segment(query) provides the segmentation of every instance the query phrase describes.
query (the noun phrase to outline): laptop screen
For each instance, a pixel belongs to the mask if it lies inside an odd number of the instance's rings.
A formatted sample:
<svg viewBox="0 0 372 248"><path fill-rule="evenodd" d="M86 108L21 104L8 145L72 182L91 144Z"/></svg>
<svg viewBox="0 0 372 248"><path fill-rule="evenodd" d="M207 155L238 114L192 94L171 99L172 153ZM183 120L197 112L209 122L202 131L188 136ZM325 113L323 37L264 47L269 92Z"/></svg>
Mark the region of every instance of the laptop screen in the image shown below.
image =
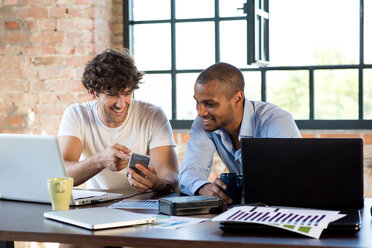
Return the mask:
<svg viewBox="0 0 372 248"><path fill-rule="evenodd" d="M329 209L363 209L363 144L362 139L356 138L308 138L304 139L284 138L242 138L241 141L244 187L244 195L245 203L261 202L269 205L318 208Z"/></svg>

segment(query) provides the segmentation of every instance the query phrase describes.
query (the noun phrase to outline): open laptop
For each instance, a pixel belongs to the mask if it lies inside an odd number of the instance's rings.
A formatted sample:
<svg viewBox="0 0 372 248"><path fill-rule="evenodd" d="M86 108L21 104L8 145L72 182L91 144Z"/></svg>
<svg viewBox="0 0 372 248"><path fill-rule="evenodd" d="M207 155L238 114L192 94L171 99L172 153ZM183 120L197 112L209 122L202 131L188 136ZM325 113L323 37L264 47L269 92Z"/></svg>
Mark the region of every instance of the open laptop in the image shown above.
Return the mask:
<svg viewBox="0 0 372 248"><path fill-rule="evenodd" d="M93 230L105 229L110 228L130 226L142 224L152 223L156 221L156 217L151 214L136 213L123 210L116 209L104 207L100 207L96 208L89 208L77 209L66 211L56 211L44 212L44 217L66 223L74 225Z"/></svg>
<svg viewBox="0 0 372 248"><path fill-rule="evenodd" d="M56 136L46 135L5 134L0 134L0 199L4 199L25 201L45 203L50 203L50 200L47 188L47 178L60 177L66 177L64 162L61 154ZM121 194L102 192L90 192L86 190L74 190L73 195L78 196L80 199L71 199L71 205L83 205L92 203L117 199L121 199L125 196Z"/></svg>
<svg viewBox="0 0 372 248"><path fill-rule="evenodd" d="M340 210L348 215L339 220L331 223L327 229L328 232L355 232L359 230L361 222L359 210L363 208L364 201L363 192L363 140L358 138L308 138L304 139L282 138L241 138L244 196L245 204L254 204L263 203L270 206L283 206L307 208ZM220 223L221 229L229 231L269 227L262 225L245 225L241 223L233 223Z"/></svg>

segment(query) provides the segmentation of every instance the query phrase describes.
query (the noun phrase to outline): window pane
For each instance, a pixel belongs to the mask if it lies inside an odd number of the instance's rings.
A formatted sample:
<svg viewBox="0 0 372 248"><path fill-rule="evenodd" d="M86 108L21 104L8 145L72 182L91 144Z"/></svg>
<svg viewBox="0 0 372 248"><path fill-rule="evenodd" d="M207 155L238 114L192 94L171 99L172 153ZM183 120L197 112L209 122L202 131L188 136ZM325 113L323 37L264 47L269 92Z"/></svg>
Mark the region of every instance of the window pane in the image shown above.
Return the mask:
<svg viewBox="0 0 372 248"><path fill-rule="evenodd" d="M244 16L247 14L244 14L243 9L237 9L239 8L243 8L244 3L246 3L246 0L220 0L219 5L220 3L219 10L220 13L219 13L221 17L231 17L240 16Z"/></svg>
<svg viewBox="0 0 372 248"><path fill-rule="evenodd" d="M172 115L171 114L171 92L172 88L171 83L171 76L168 74L146 74L144 77L144 83L140 85L140 88L134 92L134 98L141 101L148 102L161 107L166 114L168 119L171 119Z"/></svg>
<svg viewBox="0 0 372 248"><path fill-rule="evenodd" d="M266 75L267 75L267 101L275 104L281 107L290 112L295 119L309 119L309 85L308 81L309 75L307 71L268 71Z"/></svg>
<svg viewBox="0 0 372 248"><path fill-rule="evenodd" d="M315 83L314 87L315 91L315 119L358 119L358 71L350 69L348 70L318 70L314 72L314 77Z"/></svg>
<svg viewBox="0 0 372 248"><path fill-rule="evenodd" d="M220 57L221 61L233 64L237 67L246 67L247 61L247 43L246 20L242 21L224 21L220 23Z"/></svg>
<svg viewBox="0 0 372 248"><path fill-rule="evenodd" d="M137 21L142 20L153 20L166 19L170 19L170 1L168 0L133 0L133 20Z"/></svg>
<svg viewBox="0 0 372 248"><path fill-rule="evenodd" d="M372 0L364 0L364 6L365 4L364 13L364 60L366 64L372 64Z"/></svg>
<svg viewBox="0 0 372 248"><path fill-rule="evenodd" d="M176 0L176 18L179 19L197 18L201 18L214 17L214 0L201 0L203 1L197 0Z"/></svg>
<svg viewBox="0 0 372 248"><path fill-rule="evenodd" d="M246 71L248 72L243 72L245 83L245 90L244 88L245 97L249 99L250 100L261 100L261 74L260 72L252 71Z"/></svg>
<svg viewBox="0 0 372 248"><path fill-rule="evenodd" d="M364 119L372 119L372 69L365 69L364 72L363 76L364 82L363 87L364 97L363 95L364 103Z"/></svg>
<svg viewBox="0 0 372 248"><path fill-rule="evenodd" d="M196 103L194 97L193 99L194 93L194 86L196 79L197 78L199 74L197 73L185 73L183 74L177 74L177 119L189 119L193 120L196 116L197 115L196 108Z"/></svg>
<svg viewBox="0 0 372 248"><path fill-rule="evenodd" d="M177 50L176 53L177 69L204 69L209 66L213 64L215 60L215 56L214 29L214 24L211 22L198 22L196 23L180 23L176 24L176 46Z"/></svg>
<svg viewBox="0 0 372 248"><path fill-rule="evenodd" d="M313 65L336 64L351 64L358 63L359 43L359 1L319 0L305 0L301 1L285 0L279 1L270 1L270 64L275 65Z"/></svg>
<svg viewBox="0 0 372 248"><path fill-rule="evenodd" d="M134 25L133 30L133 55L135 59L137 65L140 70L169 70L171 67L171 47L170 28L170 24L145 24L141 25Z"/></svg>

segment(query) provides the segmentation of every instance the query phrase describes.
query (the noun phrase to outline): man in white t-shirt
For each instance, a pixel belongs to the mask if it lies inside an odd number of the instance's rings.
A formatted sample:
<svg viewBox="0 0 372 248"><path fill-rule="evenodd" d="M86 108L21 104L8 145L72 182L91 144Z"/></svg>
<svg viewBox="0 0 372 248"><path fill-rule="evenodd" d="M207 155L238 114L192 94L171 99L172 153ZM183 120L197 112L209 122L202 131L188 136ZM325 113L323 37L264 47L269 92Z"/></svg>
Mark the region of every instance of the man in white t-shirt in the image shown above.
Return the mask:
<svg viewBox="0 0 372 248"><path fill-rule="evenodd" d="M108 49L97 56L87 64L82 79L83 84L94 100L90 102L79 104L73 104L66 109L60 124L58 137L68 176L73 177L76 186L85 182L88 189L107 189L116 190L132 188L140 192L151 190L159 190L170 187L174 189L177 185L178 163L174 147L175 143L169 122L164 113L160 108L151 104L132 99L133 91L138 88L143 75L137 69L127 50L119 51ZM143 177L127 166L131 152L150 155L150 163L149 168L138 163L134 166L144 174Z"/></svg>

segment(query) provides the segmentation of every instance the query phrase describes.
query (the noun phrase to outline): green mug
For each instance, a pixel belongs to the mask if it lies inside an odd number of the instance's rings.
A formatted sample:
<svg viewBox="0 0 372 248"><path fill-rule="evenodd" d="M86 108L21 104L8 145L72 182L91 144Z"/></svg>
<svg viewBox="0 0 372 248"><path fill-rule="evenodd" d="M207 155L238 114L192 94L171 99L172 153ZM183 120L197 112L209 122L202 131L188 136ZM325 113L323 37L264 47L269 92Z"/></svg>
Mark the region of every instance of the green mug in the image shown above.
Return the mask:
<svg viewBox="0 0 372 248"><path fill-rule="evenodd" d="M73 178L67 177L61 177L59 178L48 178L47 180L47 184L48 190L52 205L53 211L59 211L68 210L72 194L73 184Z"/></svg>

